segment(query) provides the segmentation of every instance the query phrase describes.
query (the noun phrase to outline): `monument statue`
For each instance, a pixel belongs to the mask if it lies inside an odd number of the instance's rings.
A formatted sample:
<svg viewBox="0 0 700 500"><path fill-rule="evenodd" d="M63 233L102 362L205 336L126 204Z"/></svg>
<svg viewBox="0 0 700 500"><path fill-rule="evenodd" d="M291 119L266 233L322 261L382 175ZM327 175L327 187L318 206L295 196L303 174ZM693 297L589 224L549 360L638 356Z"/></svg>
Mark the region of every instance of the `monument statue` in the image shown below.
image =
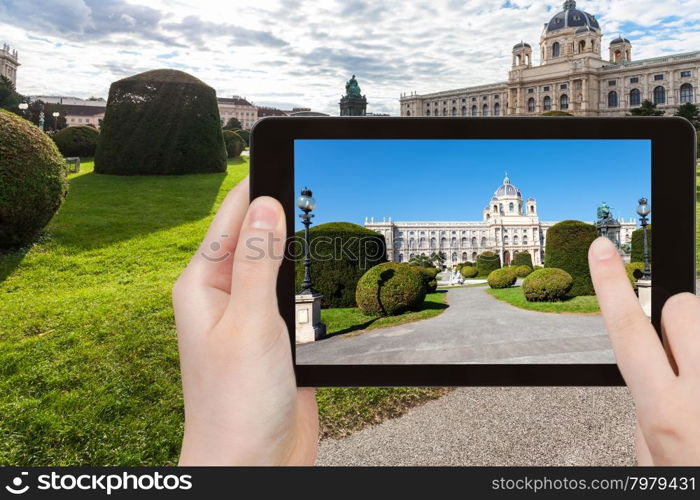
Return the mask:
<svg viewBox="0 0 700 500"><path fill-rule="evenodd" d="M354 96L361 97L361 90L354 74L352 78L346 82L346 95L350 96Z"/></svg>
<svg viewBox="0 0 700 500"><path fill-rule="evenodd" d="M352 75L352 78L345 83L345 95L342 96L339 103L341 116L366 116L367 98L361 94L361 90L355 75Z"/></svg>
<svg viewBox="0 0 700 500"><path fill-rule="evenodd" d="M620 233L621 223L614 218L611 207L604 201L597 207L597 220L595 224L599 236L604 236L614 243L618 250L621 248Z"/></svg>
<svg viewBox="0 0 700 500"><path fill-rule="evenodd" d="M613 218L611 207L604 201L597 207L597 217L599 221L607 221Z"/></svg>

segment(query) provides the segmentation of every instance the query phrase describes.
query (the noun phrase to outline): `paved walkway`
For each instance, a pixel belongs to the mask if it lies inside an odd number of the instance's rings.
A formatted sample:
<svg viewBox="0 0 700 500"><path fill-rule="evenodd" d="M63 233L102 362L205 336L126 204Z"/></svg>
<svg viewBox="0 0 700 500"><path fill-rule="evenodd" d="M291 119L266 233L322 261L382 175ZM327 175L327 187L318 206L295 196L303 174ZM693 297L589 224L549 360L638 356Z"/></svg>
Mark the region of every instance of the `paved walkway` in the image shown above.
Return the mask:
<svg viewBox="0 0 700 500"><path fill-rule="evenodd" d="M448 293L448 308L437 317L400 326L377 329L354 335L336 336L317 342L296 346L298 364L418 364L433 363L444 364L467 363L613 363L614 359L602 318L598 315L559 314L535 312L517 308L490 296L484 287L450 289Z"/></svg>

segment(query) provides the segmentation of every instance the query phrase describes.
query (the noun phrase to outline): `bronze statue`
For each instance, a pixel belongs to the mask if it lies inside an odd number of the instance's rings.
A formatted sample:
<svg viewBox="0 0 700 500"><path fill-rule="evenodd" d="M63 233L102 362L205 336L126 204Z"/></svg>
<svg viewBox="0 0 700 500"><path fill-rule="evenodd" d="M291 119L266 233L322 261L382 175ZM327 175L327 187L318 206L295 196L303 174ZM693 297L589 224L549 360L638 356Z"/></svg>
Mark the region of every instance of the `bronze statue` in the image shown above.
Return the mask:
<svg viewBox="0 0 700 500"><path fill-rule="evenodd" d="M611 207L604 201L597 207L597 217L599 221L604 221L611 220L613 217Z"/></svg>
<svg viewBox="0 0 700 500"><path fill-rule="evenodd" d="M356 96L361 97L361 90L354 74L352 78L346 82L346 95L351 96Z"/></svg>

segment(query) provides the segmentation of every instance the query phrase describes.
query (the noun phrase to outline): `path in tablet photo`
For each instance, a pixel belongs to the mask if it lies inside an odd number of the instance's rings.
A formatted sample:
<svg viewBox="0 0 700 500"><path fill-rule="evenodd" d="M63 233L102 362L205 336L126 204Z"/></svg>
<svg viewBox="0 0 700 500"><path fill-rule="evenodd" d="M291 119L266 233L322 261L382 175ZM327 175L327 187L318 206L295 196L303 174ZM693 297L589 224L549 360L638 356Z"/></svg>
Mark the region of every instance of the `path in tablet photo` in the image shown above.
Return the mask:
<svg viewBox="0 0 700 500"><path fill-rule="evenodd" d="M545 313L521 309L495 299L487 293L485 287L449 288L447 299L448 308L437 317L394 327L381 328L350 336L337 336L307 344L296 345L297 360L298 364L435 364L482 363L613 363L614 359L601 315L565 314Z"/></svg>

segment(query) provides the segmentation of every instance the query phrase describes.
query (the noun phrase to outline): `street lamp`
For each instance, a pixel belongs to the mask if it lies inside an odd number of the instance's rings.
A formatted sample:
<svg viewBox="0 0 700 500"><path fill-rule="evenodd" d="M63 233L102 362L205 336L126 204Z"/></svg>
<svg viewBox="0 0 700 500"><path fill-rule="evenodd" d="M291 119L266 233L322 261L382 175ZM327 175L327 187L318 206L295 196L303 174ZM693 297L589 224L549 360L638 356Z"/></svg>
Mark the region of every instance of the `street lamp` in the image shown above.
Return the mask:
<svg viewBox="0 0 700 500"><path fill-rule="evenodd" d="M22 114L25 119L26 119L26 112L29 106L28 103L24 102L23 102L18 105L18 106L21 111L22 109Z"/></svg>
<svg viewBox="0 0 700 500"><path fill-rule="evenodd" d="M647 198L640 198L637 213L640 217L641 224L643 231L643 274L642 279L647 280L651 280L651 272L649 264L649 253L647 233L647 217L650 213L651 209L649 204Z"/></svg>
<svg viewBox="0 0 700 500"><path fill-rule="evenodd" d="M315 210L316 202L312 195L312 191L305 187L302 191L297 201L297 206L304 213L299 215L305 228L305 232L304 237L305 241L304 256L304 278L301 284L301 289L298 295L312 295L315 293L312 287L311 272L310 242L309 227L311 224L311 219L315 216L309 212Z"/></svg>
<svg viewBox="0 0 700 500"><path fill-rule="evenodd" d="M58 118L60 114L58 111L54 111L52 114L52 115L54 119L54 131L58 130L57 129L57 124Z"/></svg>

